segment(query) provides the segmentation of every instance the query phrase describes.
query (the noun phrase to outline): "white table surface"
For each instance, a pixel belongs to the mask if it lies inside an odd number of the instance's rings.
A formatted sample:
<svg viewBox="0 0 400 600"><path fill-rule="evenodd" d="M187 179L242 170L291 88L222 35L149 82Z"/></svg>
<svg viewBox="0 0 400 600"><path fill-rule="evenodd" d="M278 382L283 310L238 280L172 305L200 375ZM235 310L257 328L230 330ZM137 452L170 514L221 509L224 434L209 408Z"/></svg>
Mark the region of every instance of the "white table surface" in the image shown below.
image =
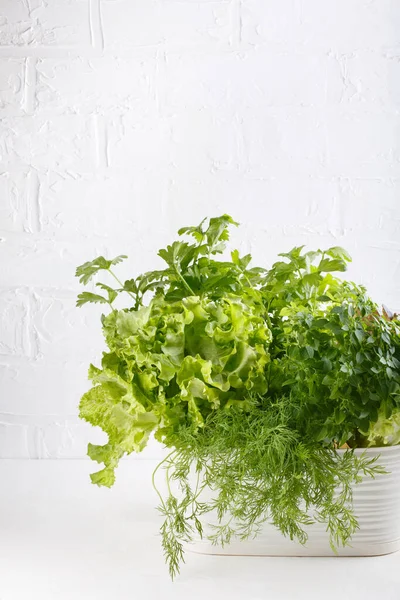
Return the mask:
<svg viewBox="0 0 400 600"><path fill-rule="evenodd" d="M206 600L400 600L400 554L368 558L300 558L220 557L189 554L180 576L172 584L163 560L158 533L160 519L154 507L158 503L149 480L155 463L149 460L125 461L119 467L116 485L110 490L91 485L87 477L94 467L89 460L44 460L40 461L0 460L0 600Z"/></svg>

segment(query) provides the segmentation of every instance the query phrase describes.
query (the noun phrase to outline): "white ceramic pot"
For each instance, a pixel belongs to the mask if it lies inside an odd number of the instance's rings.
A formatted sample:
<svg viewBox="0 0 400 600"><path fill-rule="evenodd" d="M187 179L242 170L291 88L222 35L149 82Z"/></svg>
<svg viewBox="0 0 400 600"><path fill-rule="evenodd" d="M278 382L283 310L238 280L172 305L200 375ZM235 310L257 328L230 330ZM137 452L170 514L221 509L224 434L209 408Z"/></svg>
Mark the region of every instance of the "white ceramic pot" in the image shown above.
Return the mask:
<svg viewBox="0 0 400 600"><path fill-rule="evenodd" d="M224 555L285 556L370 556L387 554L400 550L400 446L373 448L366 449L367 454L372 457L379 455L379 463L390 473L373 478L364 478L362 482L354 485L353 492L354 511L359 523L359 529L352 537L350 546L339 548L336 555L330 547L329 538L325 524L317 523L305 528L309 536L306 545L302 545L283 536L273 525L265 524L262 531L255 539L242 542L234 541L224 548L213 545L206 539L196 541L188 546L189 551L205 554ZM362 454L365 449L355 449L356 454Z"/></svg>

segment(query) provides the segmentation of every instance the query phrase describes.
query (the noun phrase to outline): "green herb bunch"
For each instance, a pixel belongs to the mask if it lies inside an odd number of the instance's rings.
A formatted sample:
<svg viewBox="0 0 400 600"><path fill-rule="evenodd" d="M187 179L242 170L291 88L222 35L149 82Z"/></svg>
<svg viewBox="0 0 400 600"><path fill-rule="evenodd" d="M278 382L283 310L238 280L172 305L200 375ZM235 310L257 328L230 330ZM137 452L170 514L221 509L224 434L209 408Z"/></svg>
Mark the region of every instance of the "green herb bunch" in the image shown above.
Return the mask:
<svg viewBox="0 0 400 600"><path fill-rule="evenodd" d="M101 319L108 351L103 353L101 368L90 365L89 376L94 386L81 398L80 417L106 431L108 443L102 446L89 444L88 455L105 466L91 476L94 483L111 487L115 481L115 469L122 455L143 450L151 434L171 451L152 474L164 520L161 530L164 551L172 577L178 572L185 545L197 535L206 535L215 543L226 544L234 537L246 539L257 534L265 520L273 523L284 534L305 544L307 536L303 527L318 520L327 524L333 548L348 542L358 525L352 510L352 484L383 472L374 459L352 453L351 448L400 444L400 325L396 316L377 308L362 287L334 277L331 272L344 271L351 257L340 247L304 253L302 247L295 248L269 269L250 267L251 257L232 252L229 260L223 259L231 225L238 225L227 214L178 231L189 241L177 241L159 252L167 267L121 282L112 268L127 257L123 256L110 260L100 257L77 268L76 274L84 285L100 272L108 272L116 284L95 283L102 293L84 292L78 296L78 307L91 302L109 305L111 311ZM166 476L168 495L163 498L155 482L161 468ZM115 309L116 298L125 293L130 307ZM344 445L351 450L342 454L335 450ZM204 523L213 528L205 533Z"/></svg>

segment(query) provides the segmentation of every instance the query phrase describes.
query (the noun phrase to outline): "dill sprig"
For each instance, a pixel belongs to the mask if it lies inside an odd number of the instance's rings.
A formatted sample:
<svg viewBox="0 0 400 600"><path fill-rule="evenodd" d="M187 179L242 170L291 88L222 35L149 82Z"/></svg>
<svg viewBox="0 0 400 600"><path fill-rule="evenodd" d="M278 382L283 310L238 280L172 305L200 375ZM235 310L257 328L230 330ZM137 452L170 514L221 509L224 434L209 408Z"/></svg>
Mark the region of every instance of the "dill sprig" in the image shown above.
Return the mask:
<svg viewBox="0 0 400 600"><path fill-rule="evenodd" d="M161 530L164 551L172 578L179 572L179 565L183 558L183 545L193 540L196 531L203 534L205 524L210 526L212 532L206 536L212 543L224 546L234 538L244 540L255 537L265 521L272 523L286 536L303 544L307 542L306 526L318 521L326 524L332 548L347 544L359 525L352 509L352 484L359 482L365 476L374 476L383 471L373 458L356 455L352 450L340 455L333 448L307 443L290 425L290 399L266 409L259 407L246 414L235 407L226 412L214 412L202 430L195 432L186 429L178 432L179 446L165 465L169 492L162 511L166 519ZM178 482L181 494L172 491L172 482ZM197 472L197 484L192 486L193 469Z"/></svg>

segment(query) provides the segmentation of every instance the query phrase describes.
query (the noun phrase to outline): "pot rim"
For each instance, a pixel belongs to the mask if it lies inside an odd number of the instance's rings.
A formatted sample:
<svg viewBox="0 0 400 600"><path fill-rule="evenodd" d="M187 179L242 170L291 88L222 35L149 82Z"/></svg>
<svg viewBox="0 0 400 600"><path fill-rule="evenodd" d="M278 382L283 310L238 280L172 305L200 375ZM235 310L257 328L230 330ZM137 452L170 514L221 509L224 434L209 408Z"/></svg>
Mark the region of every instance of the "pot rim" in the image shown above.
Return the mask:
<svg viewBox="0 0 400 600"><path fill-rule="evenodd" d="M343 454L346 452L351 451L357 454L361 454L365 452L373 452L386 453L396 451L400 452L400 444L397 445L377 447L355 448L335 449L337 453Z"/></svg>

